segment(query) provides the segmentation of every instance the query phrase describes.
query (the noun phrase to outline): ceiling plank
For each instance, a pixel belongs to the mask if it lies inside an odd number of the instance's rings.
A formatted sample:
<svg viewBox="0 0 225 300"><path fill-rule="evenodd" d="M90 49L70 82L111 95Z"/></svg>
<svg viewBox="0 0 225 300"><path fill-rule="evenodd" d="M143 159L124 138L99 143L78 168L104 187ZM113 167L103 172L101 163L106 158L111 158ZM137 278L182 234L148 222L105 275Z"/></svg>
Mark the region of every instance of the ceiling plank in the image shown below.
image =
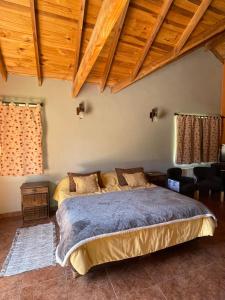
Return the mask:
<svg viewBox="0 0 225 300"><path fill-rule="evenodd" d="M173 0L165 0L160 13L157 18L149 37L147 42L139 59L133 71L131 76L131 80L133 80L137 75L142 66L147 55L161 27L170 8L172 3L173 3Z"/></svg>
<svg viewBox="0 0 225 300"><path fill-rule="evenodd" d="M83 28L84 16L85 10L86 0L80 0L80 10L78 22L78 31L76 35L76 46L77 44L75 55L74 67L73 72L73 77L72 75L73 80L75 79L77 72L79 64L80 57L80 53L82 37Z"/></svg>
<svg viewBox="0 0 225 300"><path fill-rule="evenodd" d="M40 60L39 43L37 29L36 11L36 0L30 0L31 17L32 25L33 40L34 46L35 56L36 66L36 70L38 79L38 83L40 87L42 84L42 76Z"/></svg>
<svg viewBox="0 0 225 300"><path fill-rule="evenodd" d="M104 0L102 5L94 28L82 60L75 78L72 91L73 96L77 96L86 79L106 42L113 28L123 12L127 4L128 0Z"/></svg>
<svg viewBox="0 0 225 300"><path fill-rule="evenodd" d="M7 81L7 72L3 57L1 50L1 46L0 48L0 72L4 81Z"/></svg>
<svg viewBox="0 0 225 300"><path fill-rule="evenodd" d="M111 67L116 50L123 26L126 15L128 8L130 0L128 0L123 13L117 23L115 29L114 35L112 41L112 45L111 43L110 49L105 66L103 76L100 85L100 91L103 92L105 88L107 81L111 68Z"/></svg>
<svg viewBox="0 0 225 300"><path fill-rule="evenodd" d="M202 0L202 1L194 15L184 31L183 32L174 50L176 56L179 53L187 41L191 34L194 30L205 13L210 4L211 4L212 0Z"/></svg>
<svg viewBox="0 0 225 300"><path fill-rule="evenodd" d="M200 34L194 38L192 43L182 49L178 55L175 55L173 51L167 55L167 57L162 61L161 61L154 65L149 65L143 68L136 78L132 81L130 81L130 79L125 80L114 85L111 89L112 93L116 93L128 86L148 75L169 63L179 58L183 55L195 49L195 48L200 46L214 37L225 31L225 19L223 19L215 25L211 27L209 31L206 31Z"/></svg>

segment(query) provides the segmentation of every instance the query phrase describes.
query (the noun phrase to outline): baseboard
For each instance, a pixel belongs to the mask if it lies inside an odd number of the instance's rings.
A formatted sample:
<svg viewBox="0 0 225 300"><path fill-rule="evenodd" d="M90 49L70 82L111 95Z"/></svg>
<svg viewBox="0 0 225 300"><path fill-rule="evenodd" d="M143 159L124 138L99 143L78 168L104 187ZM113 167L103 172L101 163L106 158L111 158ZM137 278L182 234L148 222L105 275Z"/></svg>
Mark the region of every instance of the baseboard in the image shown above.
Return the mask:
<svg viewBox="0 0 225 300"><path fill-rule="evenodd" d="M0 214L0 219L2 219L14 217L22 217L22 212L20 211L15 211L17 212L12 212Z"/></svg>

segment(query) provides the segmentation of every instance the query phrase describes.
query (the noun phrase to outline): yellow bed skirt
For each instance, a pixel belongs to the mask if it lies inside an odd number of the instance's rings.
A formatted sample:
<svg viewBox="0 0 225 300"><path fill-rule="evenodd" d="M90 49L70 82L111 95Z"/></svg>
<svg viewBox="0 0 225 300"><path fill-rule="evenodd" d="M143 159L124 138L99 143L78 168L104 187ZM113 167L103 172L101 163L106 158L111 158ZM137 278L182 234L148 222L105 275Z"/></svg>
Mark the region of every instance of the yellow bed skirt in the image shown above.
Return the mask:
<svg viewBox="0 0 225 300"><path fill-rule="evenodd" d="M70 261L75 270L82 275L86 274L91 267L108 262L117 261L138 256L141 256L150 253L194 239L198 237L209 236L213 236L216 225L216 222L210 217L202 217L170 223L168 224L161 224L147 228L139 229L134 231L119 233L118 234L100 238L90 241L76 249L70 256Z"/></svg>

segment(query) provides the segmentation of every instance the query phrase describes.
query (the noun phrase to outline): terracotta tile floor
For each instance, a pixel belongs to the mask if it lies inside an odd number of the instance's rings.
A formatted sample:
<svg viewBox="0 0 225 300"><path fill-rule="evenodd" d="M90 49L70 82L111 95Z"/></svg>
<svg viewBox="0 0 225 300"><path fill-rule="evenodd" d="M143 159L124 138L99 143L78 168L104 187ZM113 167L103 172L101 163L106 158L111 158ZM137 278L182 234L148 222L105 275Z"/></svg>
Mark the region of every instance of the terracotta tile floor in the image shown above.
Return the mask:
<svg viewBox="0 0 225 300"><path fill-rule="evenodd" d="M97 300L108 299L139 299L143 300L148 299L168 300L173 299L184 299L225 300L225 201L223 205L217 199L201 200L215 213L218 219L218 226L214 237L208 237L202 238L143 257L99 267L91 271L85 276L73 279L70 269L57 266L29 272L15 276L10 277L0 278L0 299L25 299L29 300L36 299L58 299L62 300L67 299L85 299L89 300L93 299ZM14 236L16 228L22 225L21 219L16 218L0 220L0 264L2 264L7 254Z"/></svg>

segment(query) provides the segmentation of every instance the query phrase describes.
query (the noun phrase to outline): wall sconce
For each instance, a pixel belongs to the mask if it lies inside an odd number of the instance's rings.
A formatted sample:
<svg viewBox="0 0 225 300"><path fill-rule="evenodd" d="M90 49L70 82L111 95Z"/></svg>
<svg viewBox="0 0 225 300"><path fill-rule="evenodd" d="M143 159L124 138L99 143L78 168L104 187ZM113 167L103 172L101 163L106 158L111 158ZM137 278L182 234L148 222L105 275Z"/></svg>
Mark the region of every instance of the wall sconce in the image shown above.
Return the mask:
<svg viewBox="0 0 225 300"><path fill-rule="evenodd" d="M77 117L78 115L80 119L83 119L85 114L85 107L84 102L81 102L77 108L76 112L77 110Z"/></svg>
<svg viewBox="0 0 225 300"><path fill-rule="evenodd" d="M151 122L158 121L158 109L157 108L153 108L151 112L150 113L150 119L153 121Z"/></svg>

